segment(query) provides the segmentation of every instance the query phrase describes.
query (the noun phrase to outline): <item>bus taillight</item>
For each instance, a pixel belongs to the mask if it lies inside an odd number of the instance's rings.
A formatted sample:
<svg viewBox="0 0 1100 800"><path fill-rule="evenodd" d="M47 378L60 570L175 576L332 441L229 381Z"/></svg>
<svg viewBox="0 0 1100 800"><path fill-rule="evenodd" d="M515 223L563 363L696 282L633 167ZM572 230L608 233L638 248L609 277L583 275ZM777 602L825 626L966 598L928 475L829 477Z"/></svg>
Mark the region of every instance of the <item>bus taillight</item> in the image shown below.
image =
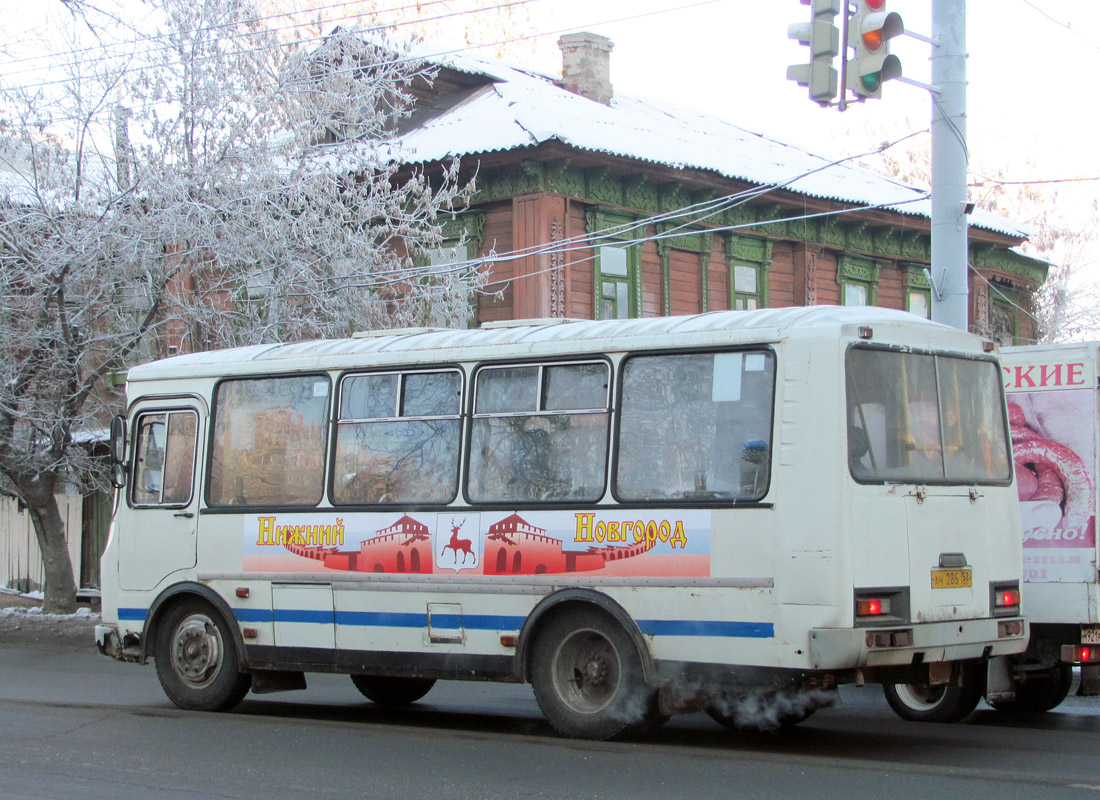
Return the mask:
<svg viewBox="0 0 1100 800"><path fill-rule="evenodd" d="M857 600L857 616L861 617L885 615L890 613L890 598L861 598Z"/></svg>

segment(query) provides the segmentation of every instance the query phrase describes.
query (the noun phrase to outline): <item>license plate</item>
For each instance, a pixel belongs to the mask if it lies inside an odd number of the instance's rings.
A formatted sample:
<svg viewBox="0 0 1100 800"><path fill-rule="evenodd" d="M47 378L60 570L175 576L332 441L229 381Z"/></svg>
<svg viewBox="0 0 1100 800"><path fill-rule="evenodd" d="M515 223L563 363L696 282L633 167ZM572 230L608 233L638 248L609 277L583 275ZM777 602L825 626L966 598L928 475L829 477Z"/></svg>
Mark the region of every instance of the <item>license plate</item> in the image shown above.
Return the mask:
<svg viewBox="0 0 1100 800"><path fill-rule="evenodd" d="M939 569L931 571L931 584L933 589L968 588L972 586L972 574L970 569Z"/></svg>
<svg viewBox="0 0 1100 800"><path fill-rule="evenodd" d="M1081 644L1100 644L1100 629L1081 629Z"/></svg>

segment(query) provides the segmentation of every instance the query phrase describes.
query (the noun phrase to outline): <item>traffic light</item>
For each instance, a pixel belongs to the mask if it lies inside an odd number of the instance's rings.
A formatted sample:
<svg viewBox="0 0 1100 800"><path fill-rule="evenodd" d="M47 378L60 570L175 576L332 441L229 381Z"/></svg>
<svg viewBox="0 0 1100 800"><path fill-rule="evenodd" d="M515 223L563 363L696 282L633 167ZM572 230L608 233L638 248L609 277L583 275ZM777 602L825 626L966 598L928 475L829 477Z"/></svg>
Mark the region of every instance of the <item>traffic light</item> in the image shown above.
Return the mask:
<svg viewBox="0 0 1100 800"><path fill-rule="evenodd" d="M855 55L846 65L846 86L856 95L863 98L880 98L882 82L902 76L901 60L889 53L889 40L905 31L901 15L886 10L886 0L856 0L856 10L848 25L848 46L854 49Z"/></svg>
<svg viewBox="0 0 1100 800"><path fill-rule="evenodd" d="M808 87L810 98L822 105L827 105L836 97L838 84L837 71L833 66L833 58L840 53L840 35L834 21L845 0L800 0L802 4L811 6L811 18L809 22L791 24L788 29L788 37L796 40L810 48L810 62L805 64L790 65L787 70L787 79L796 81L799 85Z"/></svg>

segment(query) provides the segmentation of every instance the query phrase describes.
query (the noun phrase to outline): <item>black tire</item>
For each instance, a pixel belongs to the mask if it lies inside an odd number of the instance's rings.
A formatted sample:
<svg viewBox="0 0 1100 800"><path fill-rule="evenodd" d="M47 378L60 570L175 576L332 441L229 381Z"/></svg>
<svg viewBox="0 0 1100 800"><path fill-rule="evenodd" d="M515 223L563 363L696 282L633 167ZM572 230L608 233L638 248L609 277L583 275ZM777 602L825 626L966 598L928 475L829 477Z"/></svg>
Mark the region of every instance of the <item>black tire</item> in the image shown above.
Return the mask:
<svg viewBox="0 0 1100 800"><path fill-rule="evenodd" d="M207 603L197 599L189 599L171 606L157 624L155 639L155 662L157 675L167 696L176 705L185 710L224 711L236 706L251 688L251 674L239 672L237 647L231 631L223 617Z"/></svg>
<svg viewBox="0 0 1100 800"><path fill-rule="evenodd" d="M760 691L739 695L724 693L713 695L707 699L703 709L712 719L730 729L739 732L762 732L775 733L792 727L806 720L820 707L832 703L815 701L797 689L778 691Z"/></svg>
<svg viewBox="0 0 1100 800"><path fill-rule="evenodd" d="M431 689L437 681L430 679L361 675L350 675L355 686L366 698L379 705L390 707L397 707L411 704L423 698Z"/></svg>
<svg viewBox="0 0 1100 800"><path fill-rule="evenodd" d="M531 678L536 699L542 712L553 728L561 734L573 738L601 740L645 733L660 725L666 718L657 709L657 691L645 684L642 662L634 642L614 619L598 611L585 609L567 612L552 618L538 633L533 645Z"/></svg>
<svg viewBox="0 0 1100 800"><path fill-rule="evenodd" d="M962 687L953 683L937 686L926 686L915 684L883 684L883 690L888 703L898 716L908 721L949 723L961 720L973 712L984 693L984 687L980 672L976 667L964 671Z"/></svg>
<svg viewBox="0 0 1100 800"><path fill-rule="evenodd" d="M1026 679L1015 684L1015 699L1011 701L996 701L989 704L997 710L1013 713L1041 713L1049 711L1058 706L1068 695L1073 680L1072 667L1068 664L1058 664L1048 670L1031 672L1026 673Z"/></svg>

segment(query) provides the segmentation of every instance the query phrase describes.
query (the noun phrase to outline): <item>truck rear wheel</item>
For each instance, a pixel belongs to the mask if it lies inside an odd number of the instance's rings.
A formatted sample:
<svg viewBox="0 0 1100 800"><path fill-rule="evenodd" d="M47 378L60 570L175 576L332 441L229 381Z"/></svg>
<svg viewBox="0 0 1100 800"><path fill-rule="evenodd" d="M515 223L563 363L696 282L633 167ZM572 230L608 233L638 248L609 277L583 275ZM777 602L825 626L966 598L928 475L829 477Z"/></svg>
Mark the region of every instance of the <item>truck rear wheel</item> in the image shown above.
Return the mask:
<svg viewBox="0 0 1100 800"><path fill-rule="evenodd" d="M883 685L884 694L890 706L902 719L921 722L956 722L966 717L975 709L983 694L983 686L976 669L966 669L963 674L961 687L953 683L937 686L887 683Z"/></svg>
<svg viewBox="0 0 1100 800"><path fill-rule="evenodd" d="M1015 683L1015 699L1011 701L996 701L989 704L999 711L1022 713L1041 713L1051 710L1060 704L1068 695L1072 682L1072 667L1068 664L1057 664L1048 670L1027 673L1025 679Z"/></svg>

